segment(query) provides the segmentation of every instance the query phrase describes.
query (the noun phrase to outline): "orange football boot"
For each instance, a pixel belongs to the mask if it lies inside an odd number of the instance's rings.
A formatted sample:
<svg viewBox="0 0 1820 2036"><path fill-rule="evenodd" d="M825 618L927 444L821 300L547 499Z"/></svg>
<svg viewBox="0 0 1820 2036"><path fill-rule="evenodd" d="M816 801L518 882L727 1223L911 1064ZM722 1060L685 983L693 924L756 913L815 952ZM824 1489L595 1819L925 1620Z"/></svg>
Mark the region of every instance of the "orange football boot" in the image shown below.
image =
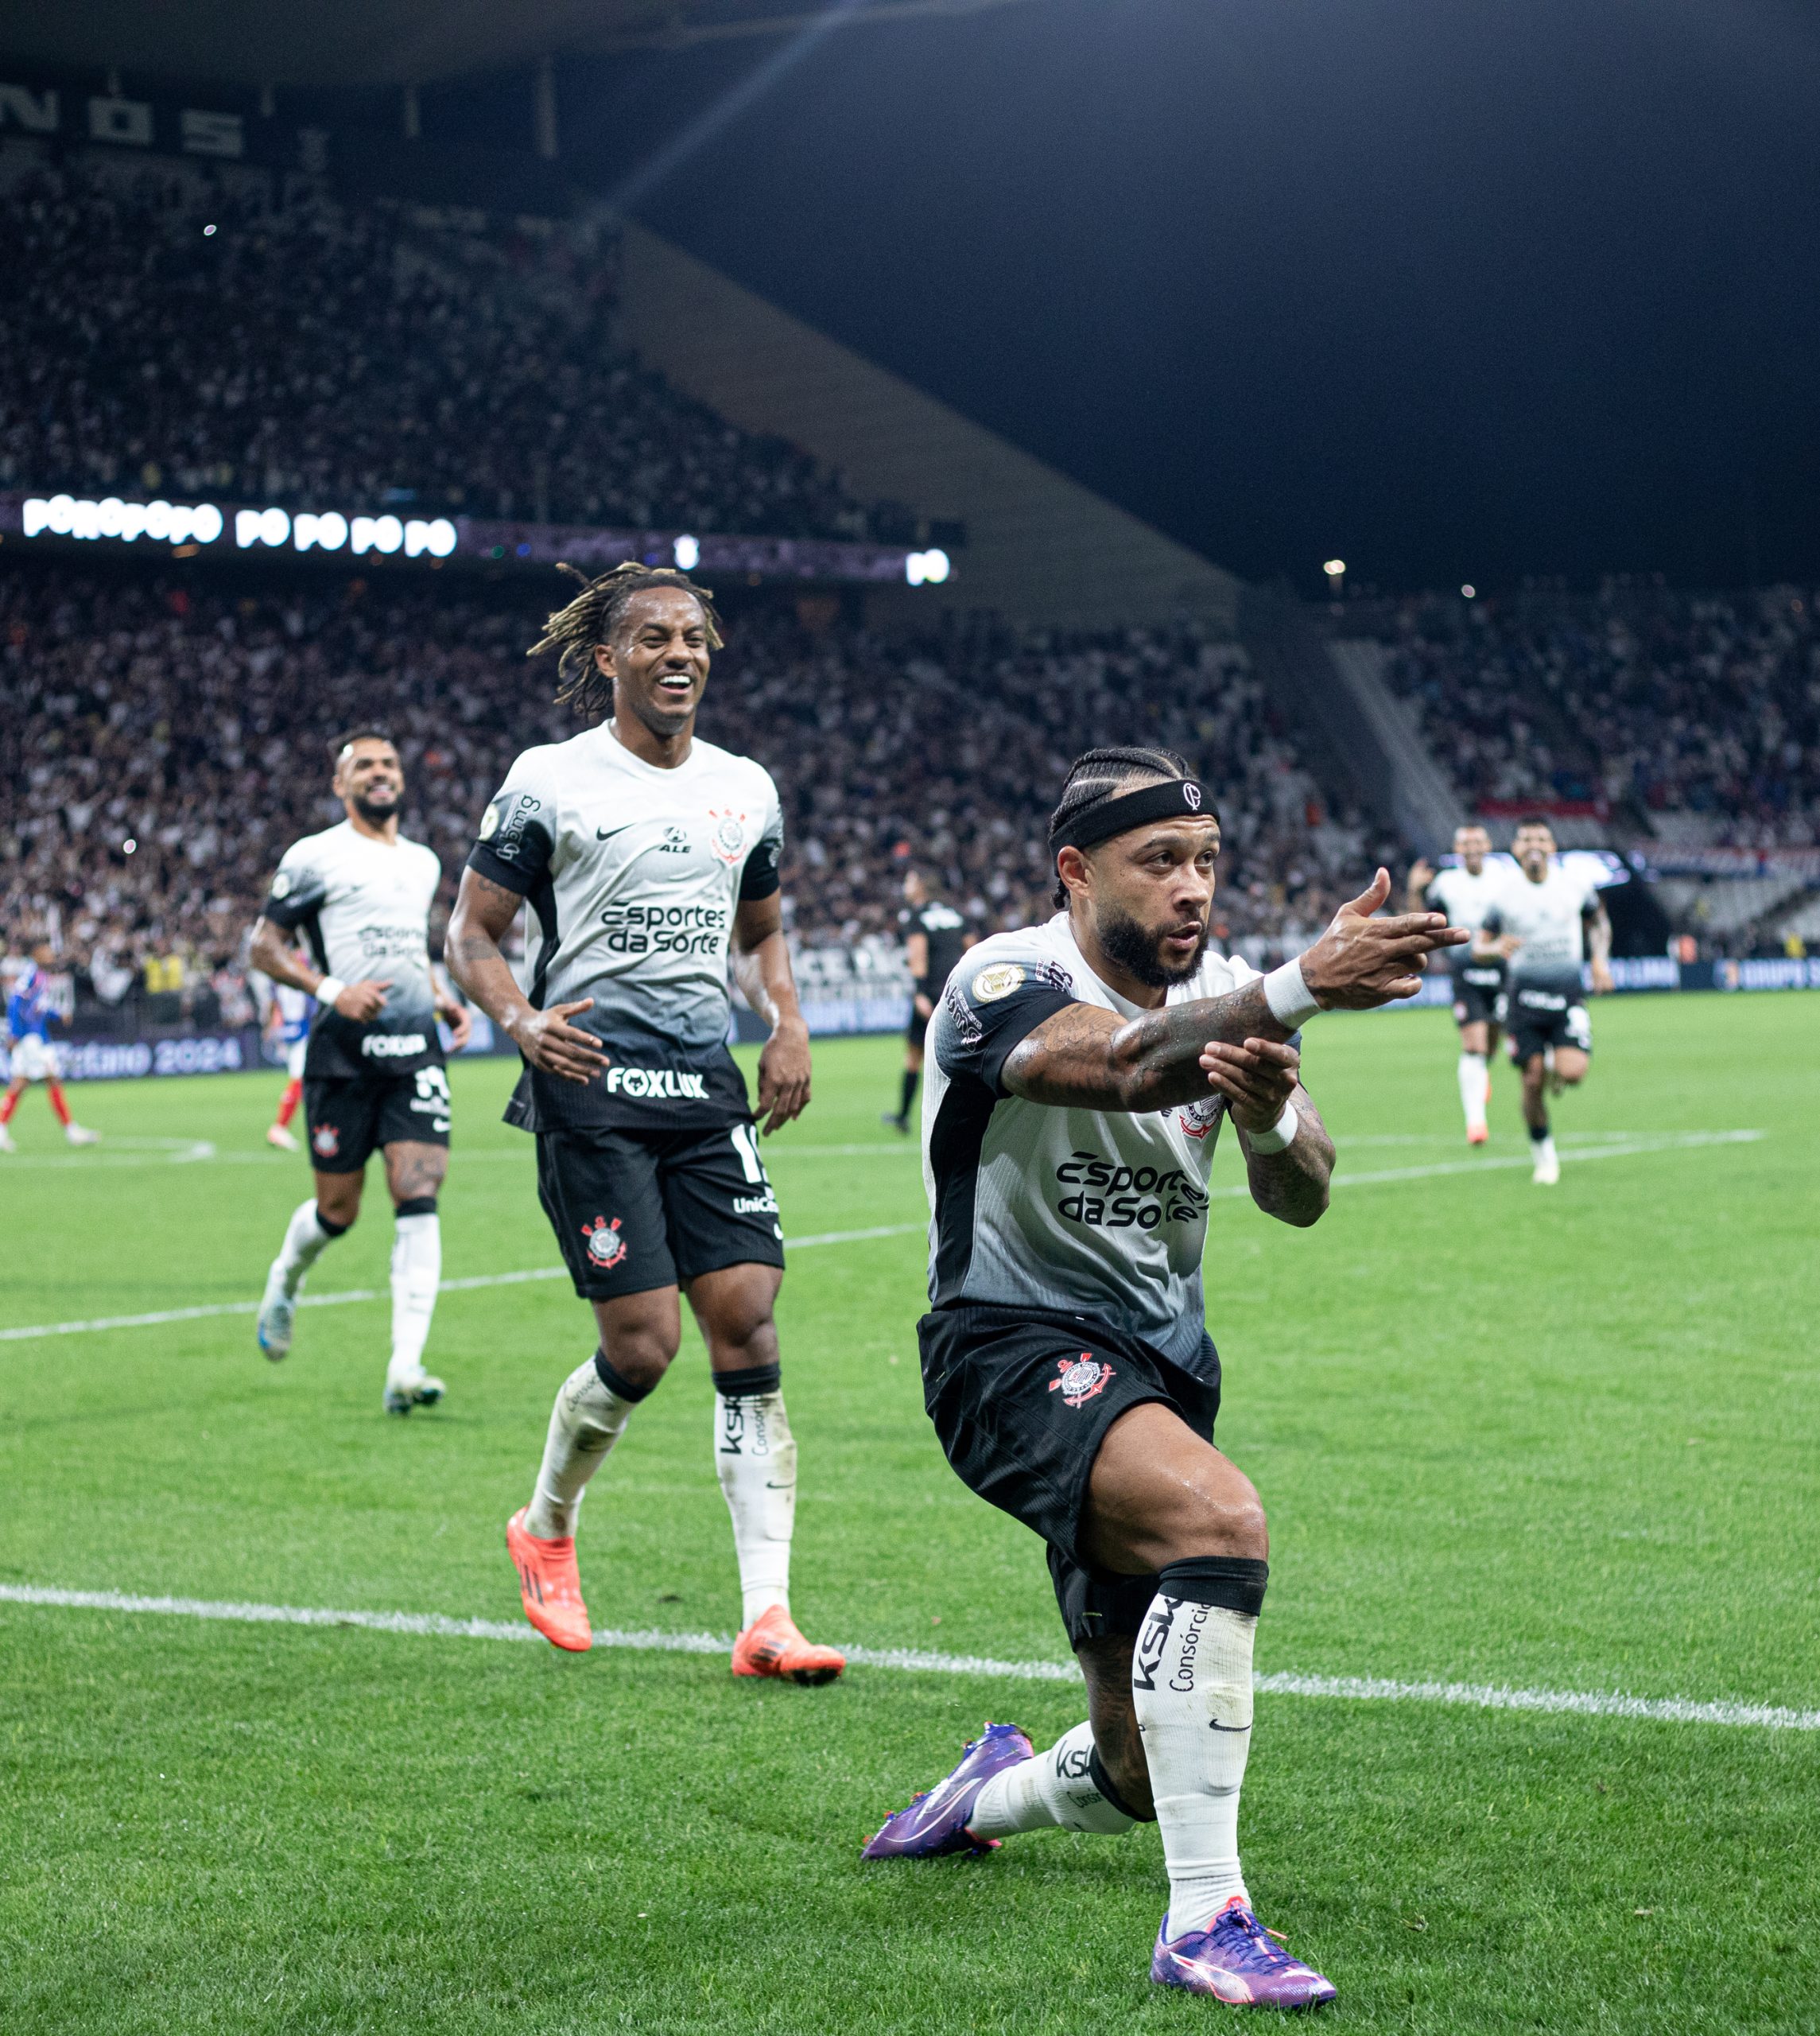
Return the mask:
<svg viewBox="0 0 1820 2036"><path fill-rule="evenodd" d="M1469 1126L1466 1134L1467 1144L1475 1146L1486 1143L1488 1139L1488 1128L1483 1125Z"/></svg>
<svg viewBox="0 0 1820 2036"><path fill-rule="evenodd" d="M807 1642L782 1604L774 1604L735 1638L731 1670L735 1676L780 1677L806 1685L825 1684L842 1673L846 1660L836 1649Z"/></svg>
<svg viewBox="0 0 1820 2036"><path fill-rule="evenodd" d="M524 1525L527 1507L514 1515L506 1525L507 1548L518 1575L524 1609L530 1622L558 1648L581 1653L592 1648L592 1633L586 1607L582 1598L573 1537L544 1540L531 1536Z"/></svg>

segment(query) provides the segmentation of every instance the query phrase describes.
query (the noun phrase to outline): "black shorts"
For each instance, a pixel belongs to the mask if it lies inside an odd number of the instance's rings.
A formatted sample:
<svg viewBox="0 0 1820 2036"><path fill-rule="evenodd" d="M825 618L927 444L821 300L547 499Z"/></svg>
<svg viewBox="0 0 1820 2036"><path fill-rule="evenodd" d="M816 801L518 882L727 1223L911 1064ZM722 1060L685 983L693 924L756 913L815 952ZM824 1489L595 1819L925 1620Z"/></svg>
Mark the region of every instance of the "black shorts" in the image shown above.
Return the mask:
<svg viewBox="0 0 1820 2036"><path fill-rule="evenodd" d="M405 1075L376 1073L348 1078L305 1078L304 1097L309 1149L314 1169L327 1174L355 1173L362 1171L374 1150L406 1140L445 1147L450 1144L451 1096L444 1067L432 1063Z"/></svg>
<svg viewBox="0 0 1820 2036"><path fill-rule="evenodd" d="M537 1134L538 1191L579 1296L602 1300L677 1284L738 1263L783 1266L782 1236L775 1197L760 1158L756 1127L750 1121L714 1129L662 1133L602 1129L571 1129Z"/></svg>
<svg viewBox="0 0 1820 2036"><path fill-rule="evenodd" d="M1454 1018L1458 1026L1479 1023L1500 1027L1505 1022L1508 969L1503 959L1486 961L1473 958L1460 963L1451 971Z"/></svg>
<svg viewBox="0 0 1820 2036"><path fill-rule="evenodd" d="M1077 1540L1092 1466L1111 1423L1133 1406L1154 1401L1171 1408L1197 1434L1211 1442L1220 1398L1218 1354L1204 1331L1199 1370L1190 1373L1139 1339L1076 1317L1034 1315L1028 1311L966 1303L926 1314L918 1324L927 1409L952 1467L972 1491L1023 1522L1045 1541L1058 1603L1071 1644L1109 1635L1136 1635L1157 1588L1156 1578L1120 1576L1091 1568L1079 1555Z"/></svg>
<svg viewBox="0 0 1820 2036"><path fill-rule="evenodd" d="M1518 987L1512 989L1508 1001L1508 1022L1511 1032L1511 1058L1521 1066L1550 1047L1573 1047L1589 1055L1593 1049L1589 1016L1577 990Z"/></svg>

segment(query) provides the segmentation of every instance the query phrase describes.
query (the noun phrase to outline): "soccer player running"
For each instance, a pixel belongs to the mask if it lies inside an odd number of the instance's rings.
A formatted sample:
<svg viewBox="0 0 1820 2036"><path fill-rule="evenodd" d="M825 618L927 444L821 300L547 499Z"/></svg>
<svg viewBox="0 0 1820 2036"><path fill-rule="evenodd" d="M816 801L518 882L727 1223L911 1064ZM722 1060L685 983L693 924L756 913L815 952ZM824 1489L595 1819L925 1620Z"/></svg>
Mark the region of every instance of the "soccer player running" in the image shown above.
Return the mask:
<svg viewBox="0 0 1820 2036"><path fill-rule="evenodd" d="M1237 1809L1252 1725L1252 1638L1267 1579L1265 1516L1256 1490L1211 1441L1220 1397L1220 1359L1206 1330L1201 1276L1213 1152L1223 1119L1235 1123L1254 1202L1289 1225L1310 1226L1325 1210L1334 1147L1299 1077L1298 1028L1322 1009L1373 1008L1415 993L1427 954L1466 940L1435 913L1374 919L1391 888L1384 870L1304 954L1268 976L1206 951L1220 833L1211 795L1167 750L1106 748L1076 762L1050 826L1061 913L1042 927L988 938L962 962L933 1021L924 1168L932 1206L930 1311L918 1324L927 1405L948 1458L966 1484L1044 1538L1061 1613L1087 1681L1089 1716L1041 1755L1015 1726L989 1723L950 1775L889 1820L864 1849L869 1859L980 1850L1013 1833L1051 1825L1112 1835L1153 1820L1160 1826L1170 1893L1152 1956L1152 1980L1237 2003L1298 2007L1333 1998L1332 1985L1282 1948L1257 1921L1240 1866Z"/></svg>
<svg viewBox="0 0 1820 2036"><path fill-rule="evenodd" d="M582 1652L592 1644L573 1540L584 1487L677 1354L684 1290L706 1341L715 1385L714 1462L731 1519L743 1604L732 1673L825 1683L844 1668L841 1654L806 1642L791 1619L788 1592L797 1460L782 1397L774 1308L783 1271L782 1234L743 1076L728 1050L729 942L740 988L772 1030L759 1063L759 1109L766 1134L798 1116L810 1097L810 1057L781 923L779 798L764 768L697 737L695 721L720 632L710 595L679 573L629 564L592 581L551 620L534 652L560 651L558 699L612 717L569 740L523 753L483 814L452 920L447 952L457 981L518 1047L525 1065L506 1118L536 1136L539 1195L579 1296L592 1305L599 1347L557 1392L534 1495L506 1527L527 1618L557 1646ZM527 899L534 918L526 993L498 946Z"/></svg>
<svg viewBox="0 0 1820 2036"><path fill-rule="evenodd" d="M1574 877L1556 861L1556 844L1548 820L1535 815L1519 823L1511 847L1523 880L1508 881L1488 909L1473 943L1475 955L1505 958L1511 964L1508 1005L1512 1058L1522 1071L1522 1111L1531 1142L1534 1183L1552 1186L1560 1180L1560 1162L1552 1137L1547 1093L1578 1086L1588 1071L1592 1051L1591 1021L1582 1000L1582 965L1590 954L1591 985L1595 994L1609 993L1614 987L1609 966L1612 927L1596 887Z"/></svg>
<svg viewBox="0 0 1820 2036"><path fill-rule="evenodd" d="M299 1295L310 1268L358 1219L368 1157L382 1150L396 1218L390 1269L393 1338L382 1404L397 1416L440 1401L446 1389L422 1364L441 1272L438 1195L448 1168L451 1100L437 1018L445 1019L457 1049L469 1036L468 1014L440 981L428 952L428 921L441 874L439 857L398 833L406 783L398 751L385 734L362 730L337 745L332 784L347 816L341 824L298 841L283 856L251 940L250 962L275 982L308 994L317 1005L304 1059L305 1113L316 1191L294 1210L267 1278L256 1325L259 1348L274 1362L289 1352ZM294 946L301 932L311 960Z"/></svg>
<svg viewBox="0 0 1820 2036"><path fill-rule="evenodd" d="M907 1136L910 1114L924 1063L925 1040L928 1023L955 964L973 942L961 915L953 907L932 896L922 874L913 869L906 875L903 888L905 908L899 919L906 929L906 957L912 979L912 1006L906 1035L906 1051L899 1110L882 1117L882 1122Z"/></svg>
<svg viewBox="0 0 1820 2036"><path fill-rule="evenodd" d="M1453 994L1453 1013L1459 1035L1458 1083L1469 1144L1483 1144L1488 1137L1487 1110L1490 1092L1490 1059L1500 1042L1506 989L1506 963L1501 954L1482 954L1469 945L1449 958ZM1407 911L1441 911L1452 924L1476 935L1506 878L1497 865L1487 865L1492 847L1489 833L1477 824L1457 828L1453 841L1458 865L1438 872L1422 859L1411 867L1407 880Z"/></svg>
<svg viewBox="0 0 1820 2036"><path fill-rule="evenodd" d="M16 977L7 1002L7 1029L11 1040L10 1078L5 1095L0 1098L0 1153L17 1150L9 1126L21 1097L31 1083L44 1082L51 1107L71 1145L81 1146L98 1143L102 1134L74 1121L60 1080L56 1048L49 1039L49 1024L59 1016L51 1000L49 973L55 962L55 947L48 938L34 943L26 966Z"/></svg>

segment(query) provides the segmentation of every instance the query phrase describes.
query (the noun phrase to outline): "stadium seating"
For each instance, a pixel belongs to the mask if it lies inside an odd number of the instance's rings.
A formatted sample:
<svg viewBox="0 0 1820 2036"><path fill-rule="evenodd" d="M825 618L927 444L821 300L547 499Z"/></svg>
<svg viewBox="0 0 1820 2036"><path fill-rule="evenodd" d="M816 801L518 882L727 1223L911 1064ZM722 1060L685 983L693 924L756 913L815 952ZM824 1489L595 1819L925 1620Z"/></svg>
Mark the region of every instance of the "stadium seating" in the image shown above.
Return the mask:
<svg viewBox="0 0 1820 2036"><path fill-rule="evenodd" d="M860 504L798 448L741 431L677 392L615 342L614 241L604 231L521 220L508 231L464 231L441 215L386 203L345 208L317 195L267 210L260 185L227 195L201 177L143 166L133 175L33 167L0 189L0 268L18 284L0 305L0 486L88 495L161 490L343 512L413 503L429 510L619 527L892 541L914 536L906 511Z"/></svg>
<svg viewBox="0 0 1820 2036"><path fill-rule="evenodd" d="M1820 840L1820 642L1811 595L1787 589L1729 598L1616 587L1593 599L1533 596L1504 602L1432 597L1402 605L1384 623L1394 649L1383 669L1391 685L1416 702L1427 741L1471 810L1506 810L1526 802L1581 804L1609 813L1618 830L1663 839L1759 847L1808 846Z"/></svg>
<svg viewBox="0 0 1820 2036"><path fill-rule="evenodd" d="M145 987L146 960L180 954L188 982L207 981L235 960L277 857L292 839L342 817L326 788L332 735L377 718L399 740L410 780L407 827L444 857L446 903L479 812L520 748L575 732L574 717L549 704L553 674L522 659L557 585L326 578L264 596L59 568L0 578L0 899L10 927L55 920L67 949L103 996ZM910 859L931 872L983 931L1047 915L1044 826L1070 758L1093 744L1142 740L1182 748L1219 794L1226 844L1218 917L1224 938L1255 958L1306 937L1383 845L1350 815L1328 814L1291 734L1273 716L1236 647L1186 631L1073 639L978 626L908 643L768 604L735 615L702 717L703 734L764 760L781 784L789 839L785 888L798 943L855 946L896 937L898 886Z"/></svg>

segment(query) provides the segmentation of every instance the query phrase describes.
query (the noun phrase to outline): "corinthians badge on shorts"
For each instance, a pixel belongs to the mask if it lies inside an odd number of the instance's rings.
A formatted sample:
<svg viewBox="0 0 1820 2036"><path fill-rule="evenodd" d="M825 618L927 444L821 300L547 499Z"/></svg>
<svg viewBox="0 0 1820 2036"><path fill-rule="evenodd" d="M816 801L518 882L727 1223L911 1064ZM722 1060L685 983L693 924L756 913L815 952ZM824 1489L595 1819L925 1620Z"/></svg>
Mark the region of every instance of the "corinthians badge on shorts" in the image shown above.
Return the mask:
<svg viewBox="0 0 1820 2036"><path fill-rule="evenodd" d="M1084 1350L1076 1360L1057 1359L1057 1377L1049 1381L1049 1391L1061 1390L1065 1402L1069 1408L1078 1408L1101 1393L1115 1374L1113 1367L1100 1362Z"/></svg>
<svg viewBox="0 0 1820 2036"><path fill-rule="evenodd" d="M595 1267L603 1270L614 1269L627 1258L629 1249L628 1243L621 1234L621 1218L607 1219L600 1215L591 1223L580 1226L589 1260Z"/></svg>
<svg viewBox="0 0 1820 2036"><path fill-rule="evenodd" d="M317 1156L326 1159L336 1156L339 1149L339 1132L336 1126L325 1124L316 1127L311 1134L312 1148Z"/></svg>

